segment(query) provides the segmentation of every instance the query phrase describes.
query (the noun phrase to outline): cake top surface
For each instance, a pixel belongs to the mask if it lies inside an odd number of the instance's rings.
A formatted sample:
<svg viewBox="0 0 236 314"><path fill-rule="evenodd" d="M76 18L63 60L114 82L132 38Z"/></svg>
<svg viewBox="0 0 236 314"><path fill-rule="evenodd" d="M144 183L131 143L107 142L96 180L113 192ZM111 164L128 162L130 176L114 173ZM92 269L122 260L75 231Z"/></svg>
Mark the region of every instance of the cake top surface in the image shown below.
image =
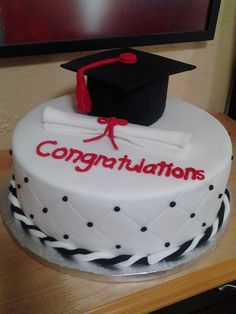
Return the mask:
<svg viewBox="0 0 236 314"><path fill-rule="evenodd" d="M180 147L160 142L152 146L147 147L120 137L115 137L115 141L119 149L115 150L108 136L105 136L98 140L84 143L84 140L93 137L89 132L78 132L77 128L66 125L55 129L45 128L43 121L45 109L49 107L58 109L66 114L74 113L74 95L67 95L42 104L26 115L18 124L15 130L13 138L13 150L15 162L22 163L23 167L29 174L36 175L43 180L47 179L47 185L57 187L64 180L66 188L74 192L79 189L81 193L89 197L90 190L97 191L101 198L105 195L115 200L117 195L124 194L128 199L133 197L145 199L159 194L165 196L169 189L175 188L176 195L186 188L190 189L204 183L208 186L214 184L213 179L225 167L232 155L231 143L227 132L217 120L205 111L188 103L172 99L168 99L165 111L161 119L148 128L164 130L172 132L181 132L192 135L184 147Z"/></svg>

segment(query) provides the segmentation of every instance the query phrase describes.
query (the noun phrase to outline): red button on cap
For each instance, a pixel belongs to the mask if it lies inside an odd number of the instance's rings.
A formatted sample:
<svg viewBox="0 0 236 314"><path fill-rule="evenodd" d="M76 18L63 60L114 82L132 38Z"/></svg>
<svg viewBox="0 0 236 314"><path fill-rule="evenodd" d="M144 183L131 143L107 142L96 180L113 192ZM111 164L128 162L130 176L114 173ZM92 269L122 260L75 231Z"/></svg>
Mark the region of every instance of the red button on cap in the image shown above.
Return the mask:
<svg viewBox="0 0 236 314"><path fill-rule="evenodd" d="M127 52L123 52L125 53L120 53L119 57L119 61L123 63L135 63L137 60L137 56L133 53Z"/></svg>

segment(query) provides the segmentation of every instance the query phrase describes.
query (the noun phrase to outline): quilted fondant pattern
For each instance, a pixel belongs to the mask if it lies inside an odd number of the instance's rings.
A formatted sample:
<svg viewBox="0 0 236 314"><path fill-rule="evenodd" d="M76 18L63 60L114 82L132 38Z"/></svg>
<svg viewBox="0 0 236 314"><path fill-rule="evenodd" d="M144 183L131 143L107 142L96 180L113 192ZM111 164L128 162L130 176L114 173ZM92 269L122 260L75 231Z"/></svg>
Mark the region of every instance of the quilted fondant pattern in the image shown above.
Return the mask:
<svg viewBox="0 0 236 314"><path fill-rule="evenodd" d="M109 253L105 251L95 252L81 248L77 248L65 241L60 241L46 234L31 221L35 217L31 214L30 219L26 217L18 200L16 187L14 177L9 188L10 194L9 193L10 207L14 216L21 224L22 228L28 232L34 237L39 238L42 243L55 249L64 256L68 256L79 261L95 262L95 263L105 267L109 266L128 267L135 264L144 265L152 265L164 261L172 261L190 252L196 248L209 241L215 236L229 216L230 210L230 195L228 189L225 189L220 208L217 212L217 215L212 225L208 227L204 232L176 247L169 248L170 244L168 241L166 244L166 248L152 254L135 254L133 255L129 254ZM134 244L134 248L138 245L137 238ZM116 212L120 211L120 207L115 207ZM66 240L70 237L64 234L64 239ZM116 245L117 250L121 248L121 245ZM67 197L63 197L63 201L67 201ZM141 243L145 238L144 237L140 238ZM142 231L146 230L146 227L142 227ZM28 178L25 178L25 182L28 182ZM90 221L90 227L93 225ZM146 238L146 241L151 239Z"/></svg>
<svg viewBox="0 0 236 314"><path fill-rule="evenodd" d="M213 221L222 201L220 196L224 191L219 184L206 182L193 192L185 191L181 193L170 195L168 199L165 197L146 200L128 200L122 199L118 202L80 195L76 195L40 184L32 177L21 170L20 175L16 175L16 179L18 195L24 211L28 217L32 216L36 225L49 235L61 241L65 241L65 234L67 237L67 241L77 247L82 247L89 250L96 251L120 252L124 254L151 254L169 246L177 246L205 230Z"/></svg>

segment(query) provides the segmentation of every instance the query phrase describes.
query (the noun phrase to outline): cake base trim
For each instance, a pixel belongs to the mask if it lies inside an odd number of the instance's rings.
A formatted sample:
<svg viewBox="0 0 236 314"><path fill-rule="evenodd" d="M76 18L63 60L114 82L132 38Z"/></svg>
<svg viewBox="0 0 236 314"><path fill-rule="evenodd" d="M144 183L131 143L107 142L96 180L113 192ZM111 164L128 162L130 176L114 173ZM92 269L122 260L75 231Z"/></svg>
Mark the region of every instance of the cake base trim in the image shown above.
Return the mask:
<svg viewBox="0 0 236 314"><path fill-rule="evenodd" d="M126 267L140 265L153 265L165 261L165 262L177 260L193 250L205 244L216 235L229 215L230 211L230 196L228 188L225 191L221 205L218 211L217 216L212 225L207 228L204 232L184 243L178 247L166 249L150 255L119 255L103 252L94 252L81 248L77 248L72 245L62 241L59 241L52 237L47 235L40 229L25 215L23 210L21 207L17 197L17 192L15 182L12 178L11 183L9 188L10 192L9 197L10 203L10 207L13 213L15 219L19 220L24 230L34 237L39 239L44 244L57 250L62 255L67 258L72 258L77 261L86 262L92 262L105 267L114 266Z"/></svg>

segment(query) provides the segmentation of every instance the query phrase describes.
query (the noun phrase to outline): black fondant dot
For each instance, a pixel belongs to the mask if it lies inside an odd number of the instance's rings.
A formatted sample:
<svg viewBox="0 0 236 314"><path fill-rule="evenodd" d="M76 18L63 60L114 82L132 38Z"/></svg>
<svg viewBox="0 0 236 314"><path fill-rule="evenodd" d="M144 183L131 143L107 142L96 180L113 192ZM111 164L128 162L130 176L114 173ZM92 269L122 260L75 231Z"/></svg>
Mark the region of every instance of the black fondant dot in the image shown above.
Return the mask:
<svg viewBox="0 0 236 314"><path fill-rule="evenodd" d="M205 227L206 225L205 221L203 224L202 222L202 226Z"/></svg>
<svg viewBox="0 0 236 314"><path fill-rule="evenodd" d="M146 232L147 231L147 227L141 227L140 231L141 229L141 232Z"/></svg>
<svg viewBox="0 0 236 314"><path fill-rule="evenodd" d="M233 154L231 157L231 160L235 159L234 158Z"/></svg>
<svg viewBox="0 0 236 314"><path fill-rule="evenodd" d="M218 196L219 199L222 198L223 194L221 192Z"/></svg>
<svg viewBox="0 0 236 314"><path fill-rule="evenodd" d="M121 247L121 245L116 245L116 249L120 249Z"/></svg>
<svg viewBox="0 0 236 314"><path fill-rule="evenodd" d="M64 239L68 239L69 237L69 235L65 234L63 236Z"/></svg>
<svg viewBox="0 0 236 314"><path fill-rule="evenodd" d="M166 242L165 245L165 247L169 247L170 246L170 242Z"/></svg>
<svg viewBox="0 0 236 314"><path fill-rule="evenodd" d="M17 184L17 188L20 189L21 189L21 185L19 184Z"/></svg>
<svg viewBox="0 0 236 314"><path fill-rule="evenodd" d="M9 155L13 155L11 154L13 153L11 149L9 151Z"/></svg>
<svg viewBox="0 0 236 314"><path fill-rule="evenodd" d="M176 202L172 201L172 203L171 201L169 205L171 206L169 207L175 207L176 206Z"/></svg>
<svg viewBox="0 0 236 314"><path fill-rule="evenodd" d="M67 196L63 196L62 200L65 202L68 201L68 197Z"/></svg>
<svg viewBox="0 0 236 314"><path fill-rule="evenodd" d="M120 207L116 206L115 205L114 210L115 212L119 212L120 211Z"/></svg>
<svg viewBox="0 0 236 314"><path fill-rule="evenodd" d="M24 177L24 182L26 183L30 182L29 181L28 177Z"/></svg>
<svg viewBox="0 0 236 314"><path fill-rule="evenodd" d="M93 223L92 222L88 222L87 225L89 227L93 227Z"/></svg>
<svg viewBox="0 0 236 314"><path fill-rule="evenodd" d="M49 212L48 211L48 208L45 207L41 210L45 213Z"/></svg>
<svg viewBox="0 0 236 314"><path fill-rule="evenodd" d="M191 213L190 218L194 218L195 217L195 213Z"/></svg>
<svg viewBox="0 0 236 314"><path fill-rule="evenodd" d="M30 218L33 219L34 217L34 215L32 214L30 214Z"/></svg>
<svg viewBox="0 0 236 314"><path fill-rule="evenodd" d="M214 188L213 184L212 186L211 184L209 187L209 190L213 190Z"/></svg>

